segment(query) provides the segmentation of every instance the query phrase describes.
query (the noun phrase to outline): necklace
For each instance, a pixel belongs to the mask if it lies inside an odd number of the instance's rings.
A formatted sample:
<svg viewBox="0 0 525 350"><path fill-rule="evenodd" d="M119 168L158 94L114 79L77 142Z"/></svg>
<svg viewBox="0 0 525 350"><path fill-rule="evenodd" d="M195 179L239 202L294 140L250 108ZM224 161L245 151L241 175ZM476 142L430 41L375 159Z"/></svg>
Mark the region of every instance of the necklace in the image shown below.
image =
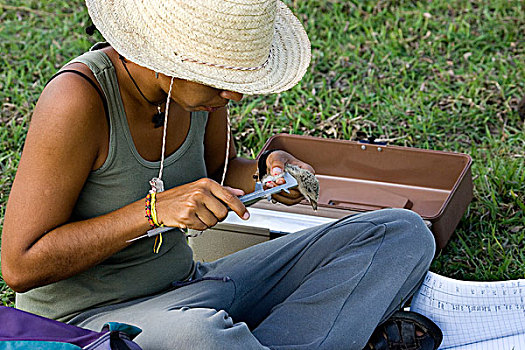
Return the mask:
<svg viewBox="0 0 525 350"><path fill-rule="evenodd" d="M154 127L157 128L162 127L164 124L164 114L161 110L161 107L164 102L155 103L151 101L145 96L132 76L126 65L125 60L123 56L119 55L119 59L120 59L128 75L132 81L134 85L140 94L148 103L157 107L157 113L154 114L152 118L152 122L154 123Z"/></svg>

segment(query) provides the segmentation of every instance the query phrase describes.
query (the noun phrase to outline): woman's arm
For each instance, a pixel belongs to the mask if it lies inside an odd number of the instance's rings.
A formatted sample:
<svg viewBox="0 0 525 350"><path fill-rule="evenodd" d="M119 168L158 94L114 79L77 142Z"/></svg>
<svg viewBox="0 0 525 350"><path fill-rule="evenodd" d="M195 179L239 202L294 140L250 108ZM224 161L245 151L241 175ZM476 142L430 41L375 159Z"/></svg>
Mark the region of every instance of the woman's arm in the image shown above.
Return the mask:
<svg viewBox="0 0 525 350"><path fill-rule="evenodd" d="M140 200L102 216L78 222L70 222L70 216L89 173L107 157L103 145L107 145L107 124L102 103L96 91L76 75L66 74L56 78L46 87L35 108L25 145L6 209L2 239L1 261L3 278L14 291L21 292L73 276L101 262L127 246L126 241L141 235L150 228L144 216L144 200ZM214 224L228 214L224 203L242 217L245 213L245 208L237 198L238 192L225 189L210 179L204 179L171 189L158 195L158 213L160 220L169 226L203 229Z"/></svg>
<svg viewBox="0 0 525 350"><path fill-rule="evenodd" d="M7 205L2 236L2 271L4 279L16 291L20 292L71 276L96 264L126 246L125 240L132 238L147 229L147 224L144 220L142 210L138 204L131 205L118 212L82 222L68 223L77 198L89 173L100 158L101 145L107 142L107 134L99 131L108 129L102 102L96 91L76 75L65 74L56 78L45 88L35 108L20 162Z"/></svg>

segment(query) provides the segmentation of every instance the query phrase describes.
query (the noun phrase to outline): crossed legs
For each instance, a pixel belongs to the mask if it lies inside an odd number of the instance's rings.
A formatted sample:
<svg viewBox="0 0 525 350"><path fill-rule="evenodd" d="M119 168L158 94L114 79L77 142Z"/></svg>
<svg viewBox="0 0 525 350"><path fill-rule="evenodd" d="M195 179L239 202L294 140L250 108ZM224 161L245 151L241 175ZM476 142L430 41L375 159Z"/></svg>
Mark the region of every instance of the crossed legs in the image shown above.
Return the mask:
<svg viewBox="0 0 525 350"><path fill-rule="evenodd" d="M145 349L168 349L176 346L185 349L326 349L362 349L377 325L388 318L415 290L427 271L434 254L435 247L432 235L418 215L407 210L389 209L349 217L333 223L309 229L252 247L211 263L198 264L192 281L158 296L104 308L79 322L80 326L97 330L107 321L118 321L140 326L144 332L137 337L137 342Z"/></svg>

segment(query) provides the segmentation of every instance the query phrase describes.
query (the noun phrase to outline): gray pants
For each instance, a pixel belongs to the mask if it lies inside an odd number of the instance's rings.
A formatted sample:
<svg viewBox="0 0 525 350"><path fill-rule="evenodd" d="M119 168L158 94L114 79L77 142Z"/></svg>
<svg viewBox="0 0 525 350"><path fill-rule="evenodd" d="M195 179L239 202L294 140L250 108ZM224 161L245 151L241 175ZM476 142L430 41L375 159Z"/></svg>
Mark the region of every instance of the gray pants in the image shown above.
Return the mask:
<svg viewBox="0 0 525 350"><path fill-rule="evenodd" d="M428 269L434 255L435 245L433 237L419 216L410 211L398 209L386 209L345 218L336 222L305 230L257 245L210 263L198 263L193 278L162 294L91 311L76 317L71 323L98 331L104 323L111 321L128 323L144 329L135 340L145 349L199 349L362 349L378 324L385 320L407 300L419 285Z"/></svg>

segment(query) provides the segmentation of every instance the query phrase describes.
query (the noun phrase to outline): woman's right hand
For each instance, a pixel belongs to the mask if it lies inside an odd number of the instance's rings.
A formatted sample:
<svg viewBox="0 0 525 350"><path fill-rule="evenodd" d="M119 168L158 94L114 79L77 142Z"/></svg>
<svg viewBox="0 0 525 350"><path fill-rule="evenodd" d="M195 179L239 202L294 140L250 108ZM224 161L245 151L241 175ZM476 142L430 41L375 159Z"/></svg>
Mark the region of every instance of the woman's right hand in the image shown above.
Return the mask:
<svg viewBox="0 0 525 350"><path fill-rule="evenodd" d="M171 189L157 194L156 208L158 221L166 226L172 227L187 228L201 231L213 226L224 219L228 213L228 208L230 208L241 218L245 220L249 219L249 214L243 203L239 200L238 196L244 195L244 191L237 189L222 186L213 180L208 178L202 178L202 179L180 186Z"/></svg>

